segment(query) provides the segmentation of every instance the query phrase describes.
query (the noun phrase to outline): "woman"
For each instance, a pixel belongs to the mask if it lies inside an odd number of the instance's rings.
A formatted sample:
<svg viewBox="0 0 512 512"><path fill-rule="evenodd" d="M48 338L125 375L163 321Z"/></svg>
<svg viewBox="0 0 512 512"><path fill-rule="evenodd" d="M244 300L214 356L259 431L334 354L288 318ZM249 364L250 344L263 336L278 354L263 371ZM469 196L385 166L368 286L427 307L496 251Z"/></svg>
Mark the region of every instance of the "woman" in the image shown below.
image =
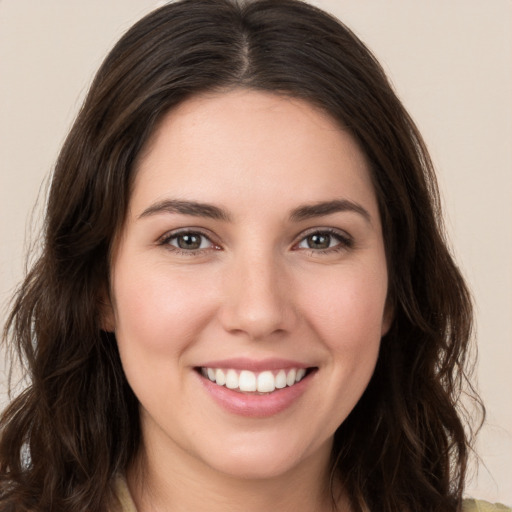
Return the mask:
<svg viewBox="0 0 512 512"><path fill-rule="evenodd" d="M104 62L58 159L49 197L43 253L23 283L14 304L6 335L26 360L32 384L2 415L0 504L7 510L220 510L471 510L476 504L461 500L470 439L465 430L466 420L455 407L464 381L465 360L471 329L471 306L467 289L445 246L433 169L420 136L371 54L345 26L313 7L291 0L256 1L240 6L226 0L190 0L170 4L142 19L122 38Z"/></svg>

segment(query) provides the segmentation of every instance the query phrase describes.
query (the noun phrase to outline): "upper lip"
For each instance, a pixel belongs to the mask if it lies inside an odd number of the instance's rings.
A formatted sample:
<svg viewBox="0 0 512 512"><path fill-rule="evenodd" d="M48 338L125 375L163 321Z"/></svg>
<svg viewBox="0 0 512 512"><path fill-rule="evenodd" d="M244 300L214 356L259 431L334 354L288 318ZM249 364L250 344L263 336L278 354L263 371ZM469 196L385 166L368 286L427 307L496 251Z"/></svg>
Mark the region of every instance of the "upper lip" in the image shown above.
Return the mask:
<svg viewBox="0 0 512 512"><path fill-rule="evenodd" d="M267 370L274 370L296 368L296 369L301 368L307 369L313 366L296 361L287 359L275 358L259 359L259 360L241 357L220 360L210 361L201 364L199 367L210 368L219 368L241 370L249 370L255 372L259 372Z"/></svg>

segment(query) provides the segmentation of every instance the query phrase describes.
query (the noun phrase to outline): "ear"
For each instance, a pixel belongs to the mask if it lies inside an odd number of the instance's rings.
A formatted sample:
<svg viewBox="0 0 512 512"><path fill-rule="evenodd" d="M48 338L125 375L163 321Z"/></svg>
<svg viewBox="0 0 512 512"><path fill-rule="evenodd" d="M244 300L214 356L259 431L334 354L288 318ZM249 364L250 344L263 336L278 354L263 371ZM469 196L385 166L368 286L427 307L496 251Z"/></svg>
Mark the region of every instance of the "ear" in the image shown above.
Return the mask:
<svg viewBox="0 0 512 512"><path fill-rule="evenodd" d="M110 295L109 291L104 287L101 291L98 298L98 306L100 321L100 326L101 330L108 332L115 332L115 314L113 304Z"/></svg>
<svg viewBox="0 0 512 512"><path fill-rule="evenodd" d="M383 314L381 332L381 337L385 336L388 332L392 324L394 319L394 315L395 311L394 303L388 296L385 306Z"/></svg>

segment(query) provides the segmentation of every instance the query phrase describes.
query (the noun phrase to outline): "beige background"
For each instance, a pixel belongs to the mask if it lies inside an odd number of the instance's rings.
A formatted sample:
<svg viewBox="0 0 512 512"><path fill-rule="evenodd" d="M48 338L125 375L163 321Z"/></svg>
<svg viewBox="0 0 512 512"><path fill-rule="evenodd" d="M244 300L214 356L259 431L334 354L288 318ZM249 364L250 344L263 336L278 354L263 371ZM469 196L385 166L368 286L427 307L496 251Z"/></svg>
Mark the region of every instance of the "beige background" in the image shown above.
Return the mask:
<svg viewBox="0 0 512 512"><path fill-rule="evenodd" d="M477 302L478 339L480 358L478 370L479 386L488 408L488 421L483 430L478 448L483 462L478 475L468 486L468 494L512 504L512 77L512 2L505 0L432 0L422 2L410 0L319 0L314 3L331 11L344 21L372 48L388 72L399 94L422 130L438 169L448 227L457 258L469 280ZM94 72L109 48L134 21L161 2L145 0L0 0L0 303L3 309L0 318L3 324L5 303L22 274L26 233L36 230L40 217L40 208L30 217L42 181L47 175ZM5 403L5 378L0 375L0 403Z"/></svg>

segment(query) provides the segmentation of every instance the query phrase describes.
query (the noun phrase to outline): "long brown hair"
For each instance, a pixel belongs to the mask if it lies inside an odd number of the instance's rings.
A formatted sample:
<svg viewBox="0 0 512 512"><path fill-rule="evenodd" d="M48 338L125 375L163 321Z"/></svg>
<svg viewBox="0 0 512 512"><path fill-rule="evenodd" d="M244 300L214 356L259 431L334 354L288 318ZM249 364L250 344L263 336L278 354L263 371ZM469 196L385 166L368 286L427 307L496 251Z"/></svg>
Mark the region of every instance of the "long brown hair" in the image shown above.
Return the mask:
<svg viewBox="0 0 512 512"><path fill-rule="evenodd" d="M342 479L355 511L459 511L471 436L457 407L463 386L473 317L469 292L449 252L443 234L438 193L433 168L421 136L389 84L382 69L367 48L341 23L322 11L296 0L260 0L245 2L226 0L182 0L165 6L143 18L125 34L104 61L58 158L48 200L42 254L19 287L5 331L5 339L24 362L31 383L5 410L0 421L0 506L19 511L103 511L113 503L113 480L135 458L141 439L137 401L124 376L114 335L101 330L102 297L108 287L110 247L124 220L136 158L164 114L188 97L206 91L240 87L271 91L306 100L327 112L355 137L369 161L382 219L389 271L389 298L394 308L394 322L383 341L375 373L363 397L336 433L332 458L332 479Z"/></svg>

